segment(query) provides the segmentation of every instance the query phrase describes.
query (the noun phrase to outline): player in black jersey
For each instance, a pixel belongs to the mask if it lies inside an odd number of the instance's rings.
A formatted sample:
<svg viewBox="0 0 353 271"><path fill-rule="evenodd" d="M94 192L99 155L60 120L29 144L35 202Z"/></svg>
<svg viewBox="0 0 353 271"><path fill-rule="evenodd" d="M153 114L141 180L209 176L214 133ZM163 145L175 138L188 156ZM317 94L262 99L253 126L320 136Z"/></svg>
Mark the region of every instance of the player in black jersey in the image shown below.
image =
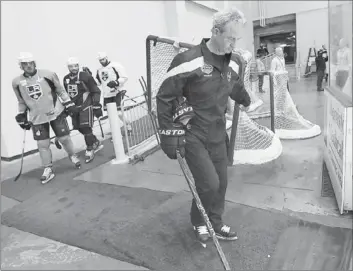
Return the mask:
<svg viewBox="0 0 353 271"><path fill-rule="evenodd" d="M95 153L104 147L94 134L92 129L94 116L98 118L102 117L102 106L100 103L100 98L101 92L94 79L89 73L79 70L79 60L73 56L68 59L67 65L70 73L65 76L63 80L63 84L71 99L79 109L77 113L71 115L73 128L77 130L84 135L85 142L87 147L85 155L86 157L86 163L90 162L94 159Z"/></svg>

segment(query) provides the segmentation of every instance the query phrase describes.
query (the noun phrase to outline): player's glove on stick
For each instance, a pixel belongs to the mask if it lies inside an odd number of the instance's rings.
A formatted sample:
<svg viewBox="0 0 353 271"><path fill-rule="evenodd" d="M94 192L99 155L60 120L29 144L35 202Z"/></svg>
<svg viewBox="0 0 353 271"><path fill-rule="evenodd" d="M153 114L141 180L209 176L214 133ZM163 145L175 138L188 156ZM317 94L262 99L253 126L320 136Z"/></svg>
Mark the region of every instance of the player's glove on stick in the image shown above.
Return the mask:
<svg viewBox="0 0 353 271"><path fill-rule="evenodd" d="M99 104L94 104L92 107L94 116L97 118L99 118L103 116L102 107L102 105L98 103Z"/></svg>
<svg viewBox="0 0 353 271"><path fill-rule="evenodd" d="M177 159L176 152L178 149L179 151L181 156L184 157L185 155L185 131L181 125L177 125L169 129L160 129L159 131L160 139L161 143L160 144L163 151L170 159Z"/></svg>
<svg viewBox="0 0 353 271"><path fill-rule="evenodd" d="M72 116L76 115L79 111L79 110L74 103L70 101L70 102L63 103L63 106L64 104L66 110L70 116Z"/></svg>
<svg viewBox="0 0 353 271"><path fill-rule="evenodd" d="M27 114L25 113L19 113L15 118L17 123L18 123L21 128L26 130L30 130L30 129L32 125L28 120L27 118Z"/></svg>
<svg viewBox="0 0 353 271"><path fill-rule="evenodd" d="M82 67L82 70L85 72L89 73L91 76L92 74L91 70L87 67Z"/></svg>
<svg viewBox="0 0 353 271"><path fill-rule="evenodd" d="M119 86L119 82L117 81L111 81L107 83L107 86L111 88L114 88Z"/></svg>

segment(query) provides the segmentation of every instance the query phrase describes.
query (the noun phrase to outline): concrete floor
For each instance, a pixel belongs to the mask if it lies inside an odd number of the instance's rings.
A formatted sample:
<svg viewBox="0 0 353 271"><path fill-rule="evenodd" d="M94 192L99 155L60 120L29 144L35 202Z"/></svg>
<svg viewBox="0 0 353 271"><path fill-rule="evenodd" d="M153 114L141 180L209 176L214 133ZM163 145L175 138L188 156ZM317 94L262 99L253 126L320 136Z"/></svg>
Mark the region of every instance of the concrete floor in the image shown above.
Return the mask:
<svg viewBox="0 0 353 271"><path fill-rule="evenodd" d="M305 140L290 140L282 141L283 147L283 154L276 160L260 166L235 166L229 168L229 184L227 194L227 200L236 203L262 209L275 210L327 225L348 228L352 228L352 213L345 215L339 215L335 198L321 198L321 174L323 158L323 142L322 135L314 138ZM47 239L2 226L2 269L18 266L17 268L38 270L43 269L67 269L76 270L97 268L104 269L118 270L138 269L132 265L118 261ZM130 187L139 187L168 192L189 191L181 171L176 161L169 160L162 152L158 151L140 163L133 165L114 165L106 163L75 178L89 182L100 180L99 182ZM290 84L292 98L297 105L300 113L307 119L323 128L323 93L316 92L315 79L310 79ZM17 175L19 161L12 162L1 162L1 180ZM25 158L24 167L24 172L32 170L40 164L38 154ZM1 212L19 203L3 196L1 196ZM64 156L63 152L52 148L55 160L60 159ZM45 254L42 250L51 247L53 254ZM116 176L116 172L120 172L118 179L111 176ZM56 252L58 256L51 259Z"/></svg>
<svg viewBox="0 0 353 271"><path fill-rule="evenodd" d="M146 270L144 268L97 254L77 247L71 246L26 232L18 230L14 228L1 225L1 270ZM20 203L4 196L1 196L1 213Z"/></svg>

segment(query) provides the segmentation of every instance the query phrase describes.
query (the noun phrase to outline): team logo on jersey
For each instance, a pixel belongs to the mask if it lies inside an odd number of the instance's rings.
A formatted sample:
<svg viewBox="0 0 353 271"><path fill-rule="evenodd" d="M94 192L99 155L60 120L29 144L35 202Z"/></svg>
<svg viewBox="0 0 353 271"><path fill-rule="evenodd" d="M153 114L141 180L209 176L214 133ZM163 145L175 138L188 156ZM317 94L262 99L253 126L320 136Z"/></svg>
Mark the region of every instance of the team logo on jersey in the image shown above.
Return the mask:
<svg viewBox="0 0 353 271"><path fill-rule="evenodd" d="M73 98L77 96L78 94L78 90L77 85L69 84L68 87L68 93L71 98Z"/></svg>
<svg viewBox="0 0 353 271"><path fill-rule="evenodd" d="M43 93L40 85L38 84L34 84L36 85L31 85L26 87L28 95L34 100L36 101L40 99L39 98L43 96Z"/></svg>
<svg viewBox="0 0 353 271"><path fill-rule="evenodd" d="M205 75L212 76L213 68L213 66L205 63L201 68L201 70Z"/></svg>
<svg viewBox="0 0 353 271"><path fill-rule="evenodd" d="M70 79L68 78L66 78L66 84L69 84L70 83Z"/></svg>
<svg viewBox="0 0 353 271"><path fill-rule="evenodd" d="M229 83L231 80L231 73L230 70L227 74L227 79Z"/></svg>
<svg viewBox="0 0 353 271"><path fill-rule="evenodd" d="M103 71L102 74L101 78L102 78L103 81L106 81L107 80L109 76L108 72Z"/></svg>

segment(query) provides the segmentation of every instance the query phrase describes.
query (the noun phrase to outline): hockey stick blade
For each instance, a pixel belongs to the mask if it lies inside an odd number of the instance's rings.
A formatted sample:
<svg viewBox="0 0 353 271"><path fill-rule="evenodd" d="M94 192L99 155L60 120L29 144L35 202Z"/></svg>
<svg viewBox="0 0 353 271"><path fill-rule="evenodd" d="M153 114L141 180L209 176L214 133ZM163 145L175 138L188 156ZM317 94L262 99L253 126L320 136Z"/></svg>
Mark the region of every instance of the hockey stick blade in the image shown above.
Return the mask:
<svg viewBox="0 0 353 271"><path fill-rule="evenodd" d="M26 134L26 130L24 130L23 141L22 149L21 162L20 170L17 176L15 177L14 182L16 182L20 177L22 173L23 166L24 154L25 144Z"/></svg>
<svg viewBox="0 0 353 271"><path fill-rule="evenodd" d="M231 270L228 262L221 247L217 238L214 230L206 212L203 206L198 194L196 190L195 183L192 175L188 166L184 160L181 156L179 150L177 150L176 155L177 155L177 159L179 163L187 182L196 204L198 209L200 212L205 222L209 232L210 233L215 246L220 257L223 265L225 269L227 271Z"/></svg>

